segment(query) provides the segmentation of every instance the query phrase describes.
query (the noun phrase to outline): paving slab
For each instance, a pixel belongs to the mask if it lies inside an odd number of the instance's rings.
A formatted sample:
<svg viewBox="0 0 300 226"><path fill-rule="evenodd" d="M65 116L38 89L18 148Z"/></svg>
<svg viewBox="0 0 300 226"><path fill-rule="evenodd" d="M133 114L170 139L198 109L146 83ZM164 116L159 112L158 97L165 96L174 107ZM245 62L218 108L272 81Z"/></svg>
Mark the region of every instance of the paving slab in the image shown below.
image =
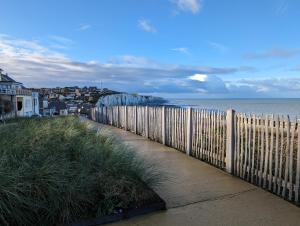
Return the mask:
<svg viewBox="0 0 300 226"><path fill-rule="evenodd" d="M145 138L123 130L94 122L88 121L91 126L107 130L121 139L125 143L132 147L139 155L155 166L158 171L163 175L164 180L157 186L153 188L166 202L167 206L167 210L134 218L116 223L111 225L118 226L137 225L217 225L300 225L300 208L266 191L197 159L191 157L177 150L149 140Z"/></svg>

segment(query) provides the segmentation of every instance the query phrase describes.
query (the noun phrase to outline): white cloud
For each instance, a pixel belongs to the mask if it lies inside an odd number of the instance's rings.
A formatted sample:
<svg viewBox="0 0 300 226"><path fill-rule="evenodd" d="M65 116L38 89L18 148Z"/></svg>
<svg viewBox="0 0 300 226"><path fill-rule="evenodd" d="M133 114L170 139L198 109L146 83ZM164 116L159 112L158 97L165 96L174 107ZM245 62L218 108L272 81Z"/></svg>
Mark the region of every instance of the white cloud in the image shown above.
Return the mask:
<svg viewBox="0 0 300 226"><path fill-rule="evenodd" d="M175 5L176 3L177 8L182 11L190 12L194 14L198 13L201 10L202 6L202 1L200 0L171 0Z"/></svg>
<svg viewBox="0 0 300 226"><path fill-rule="evenodd" d="M227 51L228 49L229 48L224 45L216 42L210 41L207 43L214 49L218 51L223 53Z"/></svg>
<svg viewBox="0 0 300 226"><path fill-rule="evenodd" d="M240 86L247 85L256 88L258 92L271 92L269 91L276 92L282 92L283 90L288 91L296 91L300 92L300 78L292 77L285 77L287 78L281 77L278 77L274 78L254 79L246 79L238 80L235 84Z"/></svg>
<svg viewBox="0 0 300 226"><path fill-rule="evenodd" d="M61 36L55 35L51 35L50 38L51 40L64 44L68 45L69 44L73 44L74 42L74 41L68 38Z"/></svg>
<svg viewBox="0 0 300 226"><path fill-rule="evenodd" d="M274 10L276 15L282 15L286 14L289 8L289 5L288 0L275 0L274 3Z"/></svg>
<svg viewBox="0 0 300 226"><path fill-rule="evenodd" d="M245 58L248 59L259 59L278 58L290 58L295 56L300 55L300 48L285 49L281 48L272 48L274 49L270 49L263 51L255 53L249 53L245 55Z"/></svg>
<svg viewBox="0 0 300 226"><path fill-rule="evenodd" d="M138 19L138 27L144 31L152 33L155 33L157 31L155 27L152 25L150 21L144 19L140 19L139 21Z"/></svg>
<svg viewBox="0 0 300 226"><path fill-rule="evenodd" d="M170 50L174 51L184 54L189 54L189 49L186 47L181 47L177 48L173 48Z"/></svg>
<svg viewBox="0 0 300 226"><path fill-rule="evenodd" d="M49 35L50 43L50 47L54 49L67 49L73 45L74 45L75 42L72 40L68 38L61 36L55 35L51 35L50 37Z"/></svg>
<svg viewBox="0 0 300 226"><path fill-rule="evenodd" d="M209 77L205 74L195 74L191 76L190 75L189 79L198 81L202 82L205 82L208 78Z"/></svg>
<svg viewBox="0 0 300 226"><path fill-rule="evenodd" d="M83 31L87 30L91 28L91 25L89 24L80 24L78 30Z"/></svg>
<svg viewBox="0 0 300 226"><path fill-rule="evenodd" d="M114 57L109 60L108 59L108 64L114 66L128 67L137 68L143 68L160 69L162 65L160 63L153 60L148 59L144 57L139 56L127 55L124 55L120 56ZM167 66L168 68L173 67L170 65L164 65Z"/></svg>
<svg viewBox="0 0 300 226"><path fill-rule="evenodd" d="M81 62L73 60L65 55L41 45L39 41L32 41L17 39L7 36L0 35L0 67L10 74L16 80L24 83L25 86L40 87L67 86L76 85L80 86L91 85L100 85L100 81L105 86L112 89L129 92L152 93L172 93L175 95L190 93L205 95L215 95L221 97L235 97L238 95L264 95L289 91L300 94L300 78L275 80L273 79L257 81L253 80L240 80L235 82L225 81L220 77L224 74L232 74L242 71L250 71L253 69L248 67L226 68L184 66L173 64L165 64L143 57L129 55L125 55L112 58L108 62L102 63L94 59L87 62Z"/></svg>

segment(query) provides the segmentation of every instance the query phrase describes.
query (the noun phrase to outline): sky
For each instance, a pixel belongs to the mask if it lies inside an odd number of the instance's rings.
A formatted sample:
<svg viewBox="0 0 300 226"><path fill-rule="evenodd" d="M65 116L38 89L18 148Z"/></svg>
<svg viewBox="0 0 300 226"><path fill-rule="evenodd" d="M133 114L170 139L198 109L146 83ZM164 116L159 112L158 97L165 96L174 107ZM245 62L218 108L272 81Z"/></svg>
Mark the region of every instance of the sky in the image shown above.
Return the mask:
<svg viewBox="0 0 300 226"><path fill-rule="evenodd" d="M121 0L25 0L0 0L1 9L0 18L0 67L12 77L27 87L86 86L101 86L120 91L153 95L171 98L289 98L300 97L300 0L294 0Z"/></svg>

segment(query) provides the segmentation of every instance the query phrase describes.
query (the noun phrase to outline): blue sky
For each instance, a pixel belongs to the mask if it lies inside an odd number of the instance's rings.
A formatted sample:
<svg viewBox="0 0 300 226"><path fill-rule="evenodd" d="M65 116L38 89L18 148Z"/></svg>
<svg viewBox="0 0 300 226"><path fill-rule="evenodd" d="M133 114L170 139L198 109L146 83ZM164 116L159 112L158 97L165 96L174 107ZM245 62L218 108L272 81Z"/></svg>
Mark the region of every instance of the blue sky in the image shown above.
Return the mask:
<svg viewBox="0 0 300 226"><path fill-rule="evenodd" d="M109 88L123 91L144 93L168 97L220 98L257 97L300 97L300 2L296 0L150 0L106 0L96 1L46 0L42 1L34 0L0 0L1 7L0 20L0 66L14 78L30 87L47 87L71 85L103 85Z"/></svg>

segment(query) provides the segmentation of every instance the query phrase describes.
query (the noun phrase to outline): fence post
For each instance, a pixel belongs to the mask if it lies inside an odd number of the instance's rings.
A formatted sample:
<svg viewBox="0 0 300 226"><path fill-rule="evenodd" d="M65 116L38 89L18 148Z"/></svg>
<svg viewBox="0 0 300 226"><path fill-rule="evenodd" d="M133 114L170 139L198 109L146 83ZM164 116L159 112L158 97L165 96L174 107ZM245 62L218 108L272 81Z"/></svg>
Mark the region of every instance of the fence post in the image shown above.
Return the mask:
<svg viewBox="0 0 300 226"><path fill-rule="evenodd" d="M104 122L103 117L104 113L103 115L103 106L99 107L101 108L100 118L100 122L103 123Z"/></svg>
<svg viewBox="0 0 300 226"><path fill-rule="evenodd" d="M189 107L186 112L187 112L187 125L186 129L187 127L186 136L187 136L186 153L187 155L191 155L192 145L192 132L193 128L192 121L192 115L193 109Z"/></svg>
<svg viewBox="0 0 300 226"><path fill-rule="evenodd" d="M226 171L229 173L233 174L234 170L234 166L235 138L235 123L234 125L235 119L235 112L233 109L229 109L228 111L227 109L226 120L226 156L225 160L226 166Z"/></svg>
<svg viewBox="0 0 300 226"><path fill-rule="evenodd" d="M124 111L124 118L125 122L124 125L125 123L124 128L126 132L127 130L127 125L128 127L127 123L128 125L127 114L127 105L125 105L124 109L125 113Z"/></svg>
<svg viewBox="0 0 300 226"><path fill-rule="evenodd" d="M147 105L145 108L145 121L146 119L145 124L145 134L146 138L149 138L149 110Z"/></svg>
<svg viewBox="0 0 300 226"><path fill-rule="evenodd" d="M117 128L119 128L119 104L117 107Z"/></svg>
<svg viewBox="0 0 300 226"><path fill-rule="evenodd" d="M108 118L108 108L109 107L105 106L105 124L109 124L108 121L109 123Z"/></svg>
<svg viewBox="0 0 300 226"><path fill-rule="evenodd" d="M135 118L134 131L136 135L137 133L138 122L137 118L138 118L137 112L137 108L136 104L134 108L135 112Z"/></svg>
<svg viewBox="0 0 300 226"><path fill-rule="evenodd" d="M95 108L93 108L91 112L91 118L94 122L94 114Z"/></svg>
<svg viewBox="0 0 300 226"><path fill-rule="evenodd" d="M113 123L113 106L109 106L111 114L110 115L110 122L109 122L112 127Z"/></svg>
<svg viewBox="0 0 300 226"><path fill-rule="evenodd" d="M164 106L160 109L162 109L161 116L162 124L162 128L161 126L162 130L162 144L164 144L165 146L166 142L166 138L165 134L166 134L165 124L166 120L165 113L165 106Z"/></svg>

